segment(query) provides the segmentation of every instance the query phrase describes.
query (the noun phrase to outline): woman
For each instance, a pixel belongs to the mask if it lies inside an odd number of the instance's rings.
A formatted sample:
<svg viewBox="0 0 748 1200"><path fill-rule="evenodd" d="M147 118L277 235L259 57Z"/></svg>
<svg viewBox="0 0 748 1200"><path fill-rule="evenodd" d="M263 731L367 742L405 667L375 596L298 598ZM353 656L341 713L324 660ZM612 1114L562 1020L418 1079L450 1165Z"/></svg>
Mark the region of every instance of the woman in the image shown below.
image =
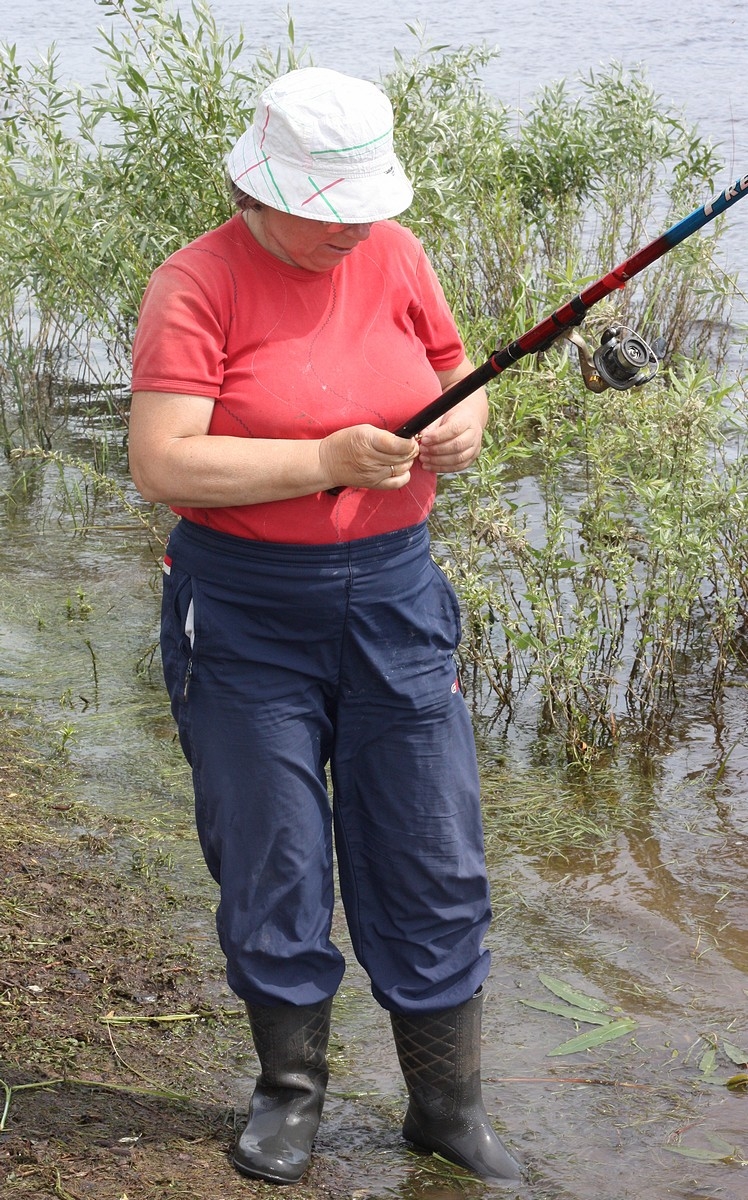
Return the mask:
<svg viewBox="0 0 748 1200"><path fill-rule="evenodd" d="M438 473L464 470L478 455L488 407L484 392L473 394L415 441L388 432L472 369L438 282L416 238L391 218L409 207L413 192L392 149L392 105L375 85L327 70L307 67L278 78L261 94L253 124L230 152L228 168L239 210L231 220L174 254L153 275L143 301L134 347L130 450L133 479L146 500L167 503L180 516L165 557L162 647L164 670L184 752L192 767L198 829L207 865L221 887L217 926L231 987L246 1003L261 1072L233 1162L247 1176L282 1182L298 1181L308 1164L324 1101L331 1008L345 965L330 937L333 901L333 828L341 892L355 953L370 977L374 996L389 1012L410 1098L403 1134L487 1178L517 1179L519 1169L488 1123L481 1097L479 1067L481 987L490 965L482 940L490 919L474 744L452 657L459 638L459 612L452 589L430 559L426 524Z"/></svg>

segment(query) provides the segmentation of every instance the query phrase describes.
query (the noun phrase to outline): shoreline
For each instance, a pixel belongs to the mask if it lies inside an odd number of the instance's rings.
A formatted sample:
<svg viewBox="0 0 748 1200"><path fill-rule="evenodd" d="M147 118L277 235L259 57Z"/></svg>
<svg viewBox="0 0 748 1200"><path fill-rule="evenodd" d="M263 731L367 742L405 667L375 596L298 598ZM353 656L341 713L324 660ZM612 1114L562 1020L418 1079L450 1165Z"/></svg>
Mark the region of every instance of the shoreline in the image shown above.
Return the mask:
<svg viewBox="0 0 748 1200"><path fill-rule="evenodd" d="M74 797L74 773L65 763L43 758L5 714L0 739L0 876L0 1189L6 1197L118 1200L152 1200L157 1196L190 1200L277 1195L275 1186L241 1178L230 1164L230 1151L257 1066L243 1009L224 983L220 951L202 953L178 935L176 916L208 916L159 875L125 868L126 851L142 850L148 831L84 808ZM336 1163L316 1154L306 1178L293 1189L298 1200L350 1197L350 1188L335 1182Z"/></svg>

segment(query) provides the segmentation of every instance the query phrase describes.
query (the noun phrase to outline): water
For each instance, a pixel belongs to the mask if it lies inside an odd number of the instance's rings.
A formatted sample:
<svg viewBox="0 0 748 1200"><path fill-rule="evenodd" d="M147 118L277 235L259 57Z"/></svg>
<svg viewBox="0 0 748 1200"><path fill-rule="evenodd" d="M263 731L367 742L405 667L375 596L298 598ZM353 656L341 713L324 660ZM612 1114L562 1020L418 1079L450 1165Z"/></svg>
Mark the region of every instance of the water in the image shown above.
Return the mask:
<svg viewBox="0 0 748 1200"><path fill-rule="evenodd" d="M668 750L646 763L624 750L614 765L577 778L539 766L531 743L508 742L489 730L481 739L488 852L496 915L489 939L495 957L485 1015L484 1064L487 1103L534 1172L522 1200L746 1200L745 1167L675 1154L674 1150L713 1152L722 1144L748 1155L745 1096L708 1082L702 1059L711 1038L720 1048L716 1077L732 1073L723 1043L748 1047L748 918L744 893L748 834L748 719L743 685L730 689L715 721L697 687L681 713ZM158 549L115 503L100 504L72 520L61 512L51 473L8 501L3 497L19 467L0 462L0 703L36 714L45 744L67 750L78 772L82 797L103 810L148 820L174 858L179 878L211 900L191 825L188 778L178 752L158 672L138 671L157 635ZM427 20L429 42L498 43L502 51L486 82L503 101L522 107L542 82L618 60L632 68L640 62L659 93L723 146L728 180L748 170L748 133L743 78L748 36L738 2L705 11L692 0L656 5L583 4L411 3L348 6L300 0L293 8L298 43L309 42L317 62L374 77L390 68L393 45L408 50L406 21ZM449 1184L449 1176L427 1175L403 1152L396 1123L403 1093L385 1016L375 1006L339 927L350 965L335 1025L352 1065L348 1077L335 1078L317 1149L360 1200L481 1197L494 1193L479 1183ZM38 0L5 0L0 34L31 55L56 38L66 74L87 83L100 72L89 43L103 13L89 0L49 5ZM520 1003L552 1000L539 974L562 979L637 1022L633 1034L592 1051L557 1058L549 1052L575 1032L570 1021ZM546 828L558 811L584 817L591 832L545 849L541 838L514 837L504 811L526 809L543 797ZM229 30L251 22L257 43L282 41L286 19L272 8L249 14L239 0L220 0L213 8ZM731 256L744 262L748 213L737 206L724 240ZM229 1094L245 1100L243 1084L227 1080ZM193 936L212 938L207 915Z"/></svg>
<svg viewBox="0 0 748 1200"><path fill-rule="evenodd" d="M488 857L496 916L488 939L494 958L484 1020L484 1070L487 1103L518 1152L533 1166L533 1181L517 1193L525 1200L745 1200L744 1170L734 1164L699 1162L673 1150L714 1152L715 1143L746 1154L745 1096L708 1082L701 1065L711 1040L748 1048L748 922L744 882L748 834L746 712L742 689L725 707L720 734L689 711L670 752L644 764L624 749L615 764L581 776L558 775L494 737L481 737ZM151 676L135 668L151 649L158 626L158 548L111 503L77 513L74 521L60 511L52 475L0 509L0 704L35 713L48 748L66 745L82 797L97 809L149 823L165 855L175 859L174 876L200 903L184 910L185 933L216 958L208 904L215 898L202 866L192 827L188 776L176 747L157 666ZM397 1131L403 1089L386 1016L372 1003L364 975L355 965L339 911L335 933L350 963L335 1015L336 1038L348 1062L334 1077L317 1150L358 1200L479 1200L494 1193L478 1182L453 1183L432 1164L428 1173L405 1153ZM629 1036L587 1053L555 1057L550 1051L577 1032L571 1021L522 1004L554 1000L540 975L560 979L636 1023ZM502 811L524 809L544 800L544 826L553 824L555 809L581 814L602 832L543 849L543 838L513 837ZM225 1079L227 1096L246 1104L246 1081ZM723 1080L737 1069L721 1051L714 1078ZM11 467L0 465L0 497L11 481Z"/></svg>
<svg viewBox="0 0 748 1200"><path fill-rule="evenodd" d="M247 5L245 0L216 0L211 6L221 27L230 35L243 25L252 54L262 46L285 46L288 6L293 20L297 47L308 46L316 64L377 79L394 66L393 48L409 55L419 44L409 27L423 27L425 45L467 46L485 43L500 53L484 74L486 86L503 103L523 110L540 87L558 78L575 79L619 62L628 70L644 75L668 107L681 114L720 150L725 174L714 183L722 188L748 172L748 108L745 79L748 39L744 0L730 0L706 6L699 0L628 0L529 0L517 5L500 0L470 0L459 5L447 0L361 0L357 4L296 0L288 5ZM16 43L21 57L34 56L55 40L67 76L85 84L102 77L102 63L90 52L93 29L112 22L92 0L63 0L51 6L46 0L4 0L0 39ZM748 212L733 209L722 245L726 268L738 274L742 292L748 291ZM180 5L187 17L190 6ZM651 229L652 238L663 231Z"/></svg>
<svg viewBox="0 0 748 1200"><path fill-rule="evenodd" d="M578 777L558 775L490 735L481 738L488 858L496 916L488 939L494 956L484 1020L484 1070L486 1102L516 1149L533 1167L533 1181L517 1193L524 1200L745 1200L744 1171L736 1165L683 1158L673 1150L713 1152L716 1143L746 1154L745 1096L708 1083L701 1065L711 1039L748 1048L748 922L744 883L748 835L746 714L743 690L724 708L721 738L691 710L670 753L645 764L624 749L615 765ZM35 713L48 748L66 744L82 798L103 811L149 823L159 844L175 860L174 879L200 902L184 910L184 933L216 959L208 905L213 898L194 839L187 774L176 747L157 666L151 676L135 670L156 637L158 601L157 547L112 504L87 511L88 534L59 511L51 475L17 504L2 503L0 520L0 704ZM494 1192L477 1182L452 1183L436 1165L427 1172L404 1151L398 1131L403 1089L386 1017L372 1001L338 913L335 933L350 963L335 1015L336 1044L343 1045L347 1065L336 1071L316 1151L359 1200L481 1200ZM522 1004L554 1000L540 975L562 980L636 1022L629 1036L584 1054L551 1057L554 1048L577 1032L571 1021ZM544 825L552 825L554 810L577 811L602 832L544 850L542 839L512 837L501 811L526 808L544 797ZM227 1097L246 1104L247 1083L224 1079ZM723 1080L737 1069L721 1051L714 1077ZM10 481L10 467L1 465L0 496ZM243 1031L236 1029L237 1057L243 1049Z"/></svg>

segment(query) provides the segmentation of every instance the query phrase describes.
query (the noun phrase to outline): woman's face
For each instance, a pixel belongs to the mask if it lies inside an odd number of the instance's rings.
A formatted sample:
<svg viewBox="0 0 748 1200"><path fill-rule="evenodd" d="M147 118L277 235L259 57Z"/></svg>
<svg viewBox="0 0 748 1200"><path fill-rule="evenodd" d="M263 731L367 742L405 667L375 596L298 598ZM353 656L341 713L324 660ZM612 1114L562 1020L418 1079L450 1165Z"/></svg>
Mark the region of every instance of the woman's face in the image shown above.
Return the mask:
<svg viewBox="0 0 748 1200"><path fill-rule="evenodd" d="M368 238L372 223L350 224L324 222L297 216L264 206L258 210L247 209L243 214L250 230L263 247L282 261L315 272L323 272L331 270L361 242Z"/></svg>

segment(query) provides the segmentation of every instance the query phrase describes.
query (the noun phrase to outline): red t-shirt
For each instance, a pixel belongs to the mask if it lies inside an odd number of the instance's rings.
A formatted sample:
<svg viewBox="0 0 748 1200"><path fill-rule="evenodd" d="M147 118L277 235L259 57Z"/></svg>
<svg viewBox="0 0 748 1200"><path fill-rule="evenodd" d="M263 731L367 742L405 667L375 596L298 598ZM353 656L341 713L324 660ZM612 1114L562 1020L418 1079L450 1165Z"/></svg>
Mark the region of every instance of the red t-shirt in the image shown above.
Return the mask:
<svg viewBox="0 0 748 1200"><path fill-rule="evenodd" d="M260 246L239 214L174 254L154 272L144 296L134 344L132 390L201 395L215 400L209 434L247 437L315 440L343 427L366 423L393 430L441 394L435 372L453 369L464 357L465 350L438 280L415 236L394 221L375 222L369 238L329 272L318 273L286 264ZM335 497L325 493L267 503L218 508L174 508L178 513L199 524L249 539L290 543L330 543L371 536L419 523L428 515L435 495L435 477L415 463L409 484L395 492L348 488Z"/></svg>

